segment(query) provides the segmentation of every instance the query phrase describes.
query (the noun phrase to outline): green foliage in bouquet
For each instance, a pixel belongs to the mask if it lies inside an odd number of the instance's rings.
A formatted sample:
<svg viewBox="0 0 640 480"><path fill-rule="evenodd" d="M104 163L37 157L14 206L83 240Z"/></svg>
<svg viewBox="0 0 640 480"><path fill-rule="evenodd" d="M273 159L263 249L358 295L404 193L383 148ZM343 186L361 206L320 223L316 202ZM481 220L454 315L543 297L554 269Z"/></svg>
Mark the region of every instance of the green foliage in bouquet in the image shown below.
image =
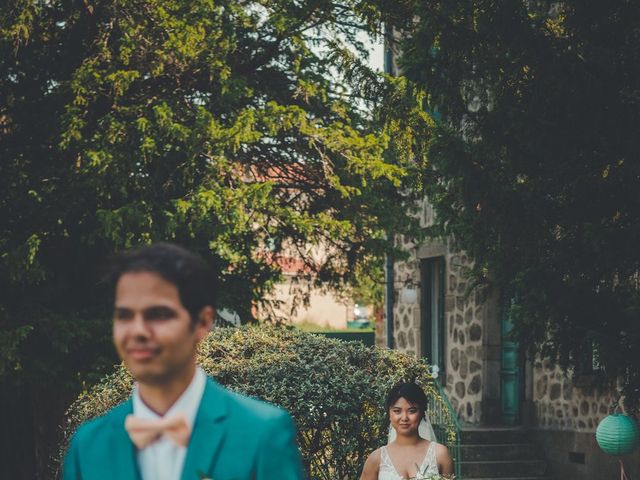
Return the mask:
<svg viewBox="0 0 640 480"><path fill-rule="evenodd" d="M386 441L387 425L383 404L387 390L401 379L414 379L421 384L429 398L436 404L443 402L434 385L426 364L398 352L368 348L357 342L344 342L292 329L260 326L247 326L235 329L216 329L201 345L198 362L206 372L228 388L278 405L290 412L298 426L298 438L307 475L313 479L333 479L358 478L367 455ZM123 366L81 395L68 410L64 436L68 438L81 422L101 414L122 401L129 395L133 380ZM444 443L456 440L453 419L444 419L447 438L440 439Z"/></svg>
<svg viewBox="0 0 640 480"><path fill-rule="evenodd" d="M438 473L435 474L427 473L427 469L430 467L425 467L421 472L420 466L416 464L417 472L415 476L409 478L409 480L455 480L457 476L453 475L441 475Z"/></svg>
<svg viewBox="0 0 640 480"><path fill-rule="evenodd" d="M457 477L454 475L451 476L447 475L433 474L427 474L425 475L417 475L416 477L412 477L408 480L455 480Z"/></svg>

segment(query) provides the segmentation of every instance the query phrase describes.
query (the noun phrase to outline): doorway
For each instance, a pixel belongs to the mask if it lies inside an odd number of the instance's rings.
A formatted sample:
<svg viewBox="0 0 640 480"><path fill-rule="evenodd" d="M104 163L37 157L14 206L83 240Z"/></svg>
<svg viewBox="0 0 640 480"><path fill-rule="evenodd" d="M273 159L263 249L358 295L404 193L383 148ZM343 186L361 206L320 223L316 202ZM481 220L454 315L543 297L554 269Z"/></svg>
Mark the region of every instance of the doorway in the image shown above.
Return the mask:
<svg viewBox="0 0 640 480"><path fill-rule="evenodd" d="M445 384L445 353L444 349L445 329L444 323L445 265L444 257L423 258L420 265L421 281L420 317L421 327L421 351L422 355L432 367L432 372L441 384Z"/></svg>
<svg viewBox="0 0 640 480"><path fill-rule="evenodd" d="M521 414L522 384L523 368L521 355L518 343L512 339L510 335L513 329L513 323L508 313L509 309L506 306L502 315L501 324L501 365L500 374L501 420L504 425L518 425L521 421Z"/></svg>

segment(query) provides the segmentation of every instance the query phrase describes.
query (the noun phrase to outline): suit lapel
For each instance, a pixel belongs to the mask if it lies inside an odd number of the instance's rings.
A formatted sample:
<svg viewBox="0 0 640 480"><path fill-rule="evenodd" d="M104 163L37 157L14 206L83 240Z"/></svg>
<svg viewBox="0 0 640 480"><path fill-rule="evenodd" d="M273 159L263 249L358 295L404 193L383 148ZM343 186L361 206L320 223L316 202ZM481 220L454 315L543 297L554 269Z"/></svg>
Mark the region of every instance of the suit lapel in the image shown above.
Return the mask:
<svg viewBox="0 0 640 480"><path fill-rule="evenodd" d="M109 443L111 465L114 470L110 474L110 478L117 478L123 480L141 480L141 477L136 456L136 450L124 426L125 422L126 416L132 413L133 409L131 397L120 406L112 412L112 439Z"/></svg>
<svg viewBox="0 0 640 480"><path fill-rule="evenodd" d="M212 379L207 378L204 393L195 419L194 426L188 448L181 477L181 480L200 480L199 472L209 475L215 462L220 447L226 433L222 421L228 412L228 408L224 391Z"/></svg>

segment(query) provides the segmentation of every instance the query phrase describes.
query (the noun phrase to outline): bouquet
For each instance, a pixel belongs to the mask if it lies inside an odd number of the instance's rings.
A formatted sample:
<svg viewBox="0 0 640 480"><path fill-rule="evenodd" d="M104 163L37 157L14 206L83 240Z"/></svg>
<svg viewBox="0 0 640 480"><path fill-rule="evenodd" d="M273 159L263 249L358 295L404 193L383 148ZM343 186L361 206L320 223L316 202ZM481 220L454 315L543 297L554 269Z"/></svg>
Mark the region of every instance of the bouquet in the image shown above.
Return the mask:
<svg viewBox="0 0 640 480"><path fill-rule="evenodd" d="M441 475L438 473L427 473L427 466L422 472L417 464L416 465L417 472L415 476L410 478L409 480L455 480L455 475L448 476Z"/></svg>
<svg viewBox="0 0 640 480"><path fill-rule="evenodd" d="M455 475L447 476L449 475L433 474L423 474L419 473L415 476L408 479L410 480L455 480Z"/></svg>

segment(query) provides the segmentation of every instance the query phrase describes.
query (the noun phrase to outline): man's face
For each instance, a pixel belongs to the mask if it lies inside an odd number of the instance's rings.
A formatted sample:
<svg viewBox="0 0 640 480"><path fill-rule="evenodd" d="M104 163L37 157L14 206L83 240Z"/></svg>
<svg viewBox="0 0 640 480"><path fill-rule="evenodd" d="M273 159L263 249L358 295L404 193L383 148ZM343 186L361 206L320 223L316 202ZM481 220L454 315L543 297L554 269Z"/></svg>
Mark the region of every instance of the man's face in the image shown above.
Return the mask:
<svg viewBox="0 0 640 480"><path fill-rule="evenodd" d="M130 272L122 275L118 281L116 288L113 324L113 338L117 352L135 379L141 383L160 385L169 383L177 379L189 379L195 367L195 354L198 341L205 337L210 328L213 310L209 307L205 307L196 322L192 323L189 313L182 304L176 286L153 272Z"/></svg>

